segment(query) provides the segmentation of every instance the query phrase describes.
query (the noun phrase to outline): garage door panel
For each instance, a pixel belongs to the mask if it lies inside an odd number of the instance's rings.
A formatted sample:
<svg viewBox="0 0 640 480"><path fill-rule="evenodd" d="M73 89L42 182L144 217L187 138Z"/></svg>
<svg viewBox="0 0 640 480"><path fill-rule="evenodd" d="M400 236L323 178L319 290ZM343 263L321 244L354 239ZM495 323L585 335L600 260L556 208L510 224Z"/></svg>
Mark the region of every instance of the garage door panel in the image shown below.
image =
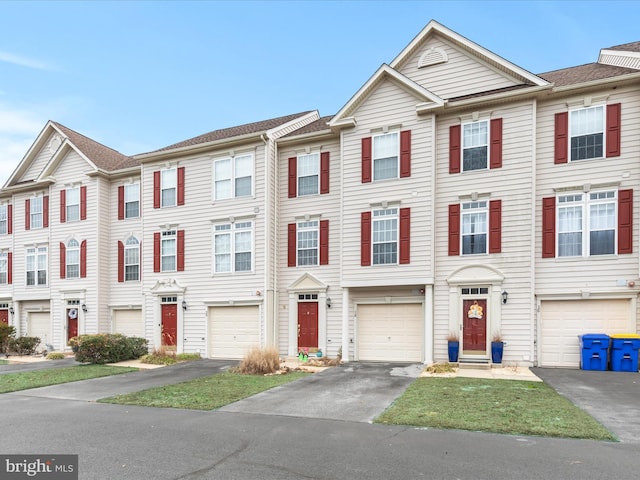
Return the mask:
<svg viewBox="0 0 640 480"><path fill-rule="evenodd" d="M114 311L113 326L113 332L116 333L131 337L138 337L145 338L145 328L141 310L119 310Z"/></svg>
<svg viewBox="0 0 640 480"><path fill-rule="evenodd" d="M209 358L242 359L250 348L260 344L259 306L234 306L232 307L210 307L209 312L209 324L208 328L209 340Z"/></svg>
<svg viewBox="0 0 640 480"><path fill-rule="evenodd" d="M51 318L49 312L31 312L28 317L27 328L27 335L33 337L40 337L40 343L37 348L39 349L46 348L46 344L52 344L51 325Z"/></svg>

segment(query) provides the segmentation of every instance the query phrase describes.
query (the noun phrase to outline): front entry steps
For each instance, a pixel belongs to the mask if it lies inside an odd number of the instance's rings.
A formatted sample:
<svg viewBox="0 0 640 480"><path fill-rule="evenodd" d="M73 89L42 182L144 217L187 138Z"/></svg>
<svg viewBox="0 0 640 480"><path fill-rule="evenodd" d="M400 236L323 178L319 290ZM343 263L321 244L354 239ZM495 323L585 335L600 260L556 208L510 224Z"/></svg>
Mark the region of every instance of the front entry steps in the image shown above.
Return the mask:
<svg viewBox="0 0 640 480"><path fill-rule="evenodd" d="M472 360L474 361L466 360L461 360L458 365L459 369L462 370L468 369L469 370L491 370L491 365L488 360Z"/></svg>

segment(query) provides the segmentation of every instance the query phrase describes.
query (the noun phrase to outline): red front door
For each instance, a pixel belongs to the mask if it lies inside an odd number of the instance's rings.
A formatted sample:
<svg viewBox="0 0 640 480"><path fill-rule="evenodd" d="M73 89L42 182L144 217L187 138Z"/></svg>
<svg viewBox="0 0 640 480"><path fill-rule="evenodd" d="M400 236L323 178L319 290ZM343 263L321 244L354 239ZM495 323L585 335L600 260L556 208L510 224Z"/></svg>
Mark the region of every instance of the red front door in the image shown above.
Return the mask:
<svg viewBox="0 0 640 480"><path fill-rule="evenodd" d="M162 335L161 344L165 346L175 346L177 341L177 304L162 304Z"/></svg>
<svg viewBox="0 0 640 480"><path fill-rule="evenodd" d="M486 354L486 346L487 304L486 299L479 299L475 300L463 300L463 354Z"/></svg>
<svg viewBox="0 0 640 480"><path fill-rule="evenodd" d="M0 310L0 322L3 323L8 324L9 315L9 311L6 309L2 310Z"/></svg>
<svg viewBox="0 0 640 480"><path fill-rule="evenodd" d="M300 302L298 305L298 348L318 348L318 302Z"/></svg>
<svg viewBox="0 0 640 480"><path fill-rule="evenodd" d="M67 340L72 338L78 336L78 308L71 308L67 310Z"/></svg>

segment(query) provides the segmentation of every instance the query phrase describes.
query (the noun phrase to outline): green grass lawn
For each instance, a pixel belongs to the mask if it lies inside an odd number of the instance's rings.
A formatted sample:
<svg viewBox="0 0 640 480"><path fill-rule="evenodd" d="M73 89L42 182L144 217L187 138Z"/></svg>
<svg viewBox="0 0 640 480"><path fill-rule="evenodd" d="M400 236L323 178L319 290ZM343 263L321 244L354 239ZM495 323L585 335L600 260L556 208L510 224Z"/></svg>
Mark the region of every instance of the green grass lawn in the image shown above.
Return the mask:
<svg viewBox="0 0 640 480"><path fill-rule="evenodd" d="M16 373L12 373L0 375L0 393L5 393L46 386L71 382L125 373L138 370L137 368L121 367L101 365L78 365L80 366L53 368L42 370Z"/></svg>
<svg viewBox="0 0 640 480"><path fill-rule="evenodd" d="M9 362L6 360L0 360L0 365L8 364Z"/></svg>
<svg viewBox="0 0 640 480"><path fill-rule="evenodd" d="M615 437L595 420L545 384L540 382L505 380L491 380L467 378L431 378L423 377L417 379L395 403L376 419L375 423L406 425L447 429L455 429L510 434L589 439L616 441Z"/></svg>
<svg viewBox="0 0 640 480"><path fill-rule="evenodd" d="M143 406L205 410L212 410L280 385L299 379L310 374L303 372L291 372L286 374L265 376L259 375L246 375L227 372L177 384L145 390L138 392L101 399L100 402Z"/></svg>

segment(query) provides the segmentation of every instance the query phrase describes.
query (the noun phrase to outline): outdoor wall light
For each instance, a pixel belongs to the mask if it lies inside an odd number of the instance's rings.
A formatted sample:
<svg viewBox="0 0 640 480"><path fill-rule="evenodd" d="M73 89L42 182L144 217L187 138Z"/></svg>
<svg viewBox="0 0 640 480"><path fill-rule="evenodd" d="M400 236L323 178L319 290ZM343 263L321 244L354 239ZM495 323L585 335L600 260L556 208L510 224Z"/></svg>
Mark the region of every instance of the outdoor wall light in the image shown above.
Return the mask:
<svg viewBox="0 0 640 480"><path fill-rule="evenodd" d="M188 307L186 300L183 300L181 304L183 310L186 311Z"/></svg>
<svg viewBox="0 0 640 480"><path fill-rule="evenodd" d="M81 306L82 311L85 313L87 313L87 307L85 303L84 302Z"/></svg>
<svg viewBox="0 0 640 480"><path fill-rule="evenodd" d="M502 297L502 304L506 304L508 299L508 295L509 295L507 291L505 290L504 290L501 295Z"/></svg>
<svg viewBox="0 0 640 480"><path fill-rule="evenodd" d="M13 316L15 313L14 307L10 307L9 309L9 313Z"/></svg>
<svg viewBox="0 0 640 480"><path fill-rule="evenodd" d="M332 304L332 300L329 296L328 298L327 296L326 303L327 308L331 308Z"/></svg>

